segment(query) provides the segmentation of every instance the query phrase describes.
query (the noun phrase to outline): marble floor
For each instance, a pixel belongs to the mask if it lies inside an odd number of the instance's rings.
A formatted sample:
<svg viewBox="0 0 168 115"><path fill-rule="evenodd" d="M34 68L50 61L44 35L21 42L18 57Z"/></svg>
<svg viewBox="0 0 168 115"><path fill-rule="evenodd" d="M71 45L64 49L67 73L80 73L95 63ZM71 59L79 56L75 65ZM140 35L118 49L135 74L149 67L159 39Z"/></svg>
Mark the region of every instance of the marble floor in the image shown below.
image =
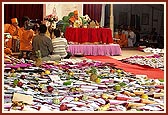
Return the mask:
<svg viewBox="0 0 168 115"><path fill-rule="evenodd" d="M139 55L144 56L152 54L153 53L146 53L142 51L137 50L137 48L128 48L126 49L122 49L122 54L119 56L110 56L113 58L119 60L130 57L130 56Z"/></svg>

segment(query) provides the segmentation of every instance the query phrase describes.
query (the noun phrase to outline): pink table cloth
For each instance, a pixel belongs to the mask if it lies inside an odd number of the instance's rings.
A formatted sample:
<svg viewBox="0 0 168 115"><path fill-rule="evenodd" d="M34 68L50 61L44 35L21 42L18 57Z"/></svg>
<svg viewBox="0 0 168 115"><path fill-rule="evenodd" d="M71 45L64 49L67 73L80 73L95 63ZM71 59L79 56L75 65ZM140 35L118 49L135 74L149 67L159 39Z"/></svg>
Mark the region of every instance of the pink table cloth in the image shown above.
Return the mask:
<svg viewBox="0 0 168 115"><path fill-rule="evenodd" d="M117 44L107 44L109 45L105 44L107 45L69 45L68 48L68 52L69 50L72 54L73 55L81 53L81 54L88 55L92 55L94 56L99 55L112 56L117 55L121 55L121 49L119 45Z"/></svg>

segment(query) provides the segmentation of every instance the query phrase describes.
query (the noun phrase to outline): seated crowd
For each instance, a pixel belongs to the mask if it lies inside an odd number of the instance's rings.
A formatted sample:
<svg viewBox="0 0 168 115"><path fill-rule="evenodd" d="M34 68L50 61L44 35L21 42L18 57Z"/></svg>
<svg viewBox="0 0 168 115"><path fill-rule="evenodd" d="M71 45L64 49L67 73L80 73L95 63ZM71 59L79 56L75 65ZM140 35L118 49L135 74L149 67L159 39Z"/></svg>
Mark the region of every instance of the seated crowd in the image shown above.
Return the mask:
<svg viewBox="0 0 168 115"><path fill-rule="evenodd" d="M114 43L115 43L119 44L121 48L124 47L137 47L142 45L142 46L158 48L163 48L164 44L164 42L161 36L156 32L156 28L152 28L151 32L144 36L140 37L140 29L138 28L122 25L120 26L119 27L115 29L114 36Z"/></svg>
<svg viewBox="0 0 168 115"><path fill-rule="evenodd" d="M115 43L119 44L121 48L124 47L134 47L136 45L137 39L135 32L133 30L133 28L132 28L128 26L129 27L123 27L125 28L120 27L115 30L114 35L114 43Z"/></svg>
<svg viewBox="0 0 168 115"><path fill-rule="evenodd" d="M19 54L18 59L25 58L34 60L38 57L36 53L38 51L40 51L40 56L44 61L49 60L59 60L65 58L70 58L72 53L68 52L67 53L68 43L66 39L67 38L62 38L61 32L62 32L60 29L56 28L52 28L53 25L50 23L52 25L47 26L48 21L44 20L44 22L37 23L35 24L30 22L30 21L29 17L25 16L22 19L22 25L20 28L17 18L12 18L11 20L11 24L4 24L4 33L6 34L10 34L11 38L4 36L5 46L5 54L12 54L12 52L19 52ZM88 17L86 19L84 17L83 19L78 15L78 11L76 9L68 20L70 25L68 26L76 28L85 27L87 21L91 21L89 22L91 28L97 26L99 26ZM85 24L83 21L85 20Z"/></svg>
<svg viewBox="0 0 168 115"><path fill-rule="evenodd" d="M12 38L11 39L6 37L6 35L4 40L5 42L5 54L11 54L13 50L15 52L20 52L18 58L20 59L24 57L25 57L24 53L25 54L27 59L31 59L34 60L38 57L36 53L38 51L40 51L40 57L41 57L43 61L51 60L55 61L56 60L66 59L71 57L71 53L67 52L68 42L65 37L64 39L61 34L61 30L57 28L51 28L52 26L47 27L46 25L47 25L45 21L40 24L37 23L35 24L30 23L30 21L29 17L25 16L22 18L22 22L23 26L21 27L18 26L18 22L17 18L12 18L11 20L11 24L5 24L4 27L4 33L8 33L10 34ZM121 48L126 47L132 47L137 46L137 45L140 41L140 36L138 31L131 27L121 26L115 30L113 38L114 44L119 44ZM69 20L70 26L75 27L81 27L82 25L81 19L78 15L78 11L75 10L73 16L69 18ZM155 31L153 30L151 35L155 36ZM93 19L90 23L90 27L92 25ZM100 25L96 24L95 27Z"/></svg>
<svg viewBox="0 0 168 115"><path fill-rule="evenodd" d="M57 28L53 30L54 37L50 38L49 34L48 36L47 33L48 29L45 23L37 24L33 24L33 26L29 26L31 25L30 20L27 16L22 17L23 25L24 26L20 27L18 26L18 22L17 18L12 18L11 21L13 23L9 24L5 24L4 27L4 33L9 33L11 36L11 38L6 38L8 37L4 36L5 37L4 42L5 40L5 46L4 51L5 55L7 54L11 55L12 53L12 51L17 52L17 51L12 48L17 47L19 48L19 54L18 58L25 58L29 59L36 60L37 56L36 52L39 51L40 51L40 57L42 60L43 61L50 61L48 60L55 61L60 60L64 58L69 58L71 57L71 53L69 52L67 52L67 42L65 38L61 38L61 31L58 29ZM26 55L26 56L24 55L25 53Z"/></svg>

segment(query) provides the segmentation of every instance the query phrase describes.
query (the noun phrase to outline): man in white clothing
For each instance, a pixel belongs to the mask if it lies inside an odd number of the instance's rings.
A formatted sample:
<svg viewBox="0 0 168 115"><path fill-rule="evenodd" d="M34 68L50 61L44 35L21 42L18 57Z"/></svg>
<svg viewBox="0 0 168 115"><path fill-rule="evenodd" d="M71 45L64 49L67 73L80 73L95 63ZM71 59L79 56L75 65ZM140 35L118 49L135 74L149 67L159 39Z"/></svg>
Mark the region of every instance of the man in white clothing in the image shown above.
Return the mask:
<svg viewBox="0 0 168 115"><path fill-rule="evenodd" d="M136 42L136 36L134 32L133 32L131 28L129 28L128 33L128 47L133 47L135 42Z"/></svg>
<svg viewBox="0 0 168 115"><path fill-rule="evenodd" d="M55 37L52 39L52 43L54 48L53 54L56 55L60 55L61 57L62 58L67 59L71 57L71 53L69 52L67 52L68 44L67 45L67 40L65 38L61 38L61 32L57 27L55 30L54 28L54 33Z"/></svg>

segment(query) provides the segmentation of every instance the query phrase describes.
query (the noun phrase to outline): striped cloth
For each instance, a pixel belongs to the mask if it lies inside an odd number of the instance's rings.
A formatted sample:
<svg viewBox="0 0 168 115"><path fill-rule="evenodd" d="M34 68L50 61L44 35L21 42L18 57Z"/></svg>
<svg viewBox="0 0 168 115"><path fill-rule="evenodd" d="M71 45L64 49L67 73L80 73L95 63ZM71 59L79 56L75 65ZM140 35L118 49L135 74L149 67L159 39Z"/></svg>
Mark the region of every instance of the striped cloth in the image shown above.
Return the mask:
<svg viewBox="0 0 168 115"><path fill-rule="evenodd" d="M53 53L55 54L53 55L60 55L63 59L66 55L67 57L67 50L66 52L67 46L67 40L64 38L58 37L60 38L53 38L52 41L54 49Z"/></svg>

